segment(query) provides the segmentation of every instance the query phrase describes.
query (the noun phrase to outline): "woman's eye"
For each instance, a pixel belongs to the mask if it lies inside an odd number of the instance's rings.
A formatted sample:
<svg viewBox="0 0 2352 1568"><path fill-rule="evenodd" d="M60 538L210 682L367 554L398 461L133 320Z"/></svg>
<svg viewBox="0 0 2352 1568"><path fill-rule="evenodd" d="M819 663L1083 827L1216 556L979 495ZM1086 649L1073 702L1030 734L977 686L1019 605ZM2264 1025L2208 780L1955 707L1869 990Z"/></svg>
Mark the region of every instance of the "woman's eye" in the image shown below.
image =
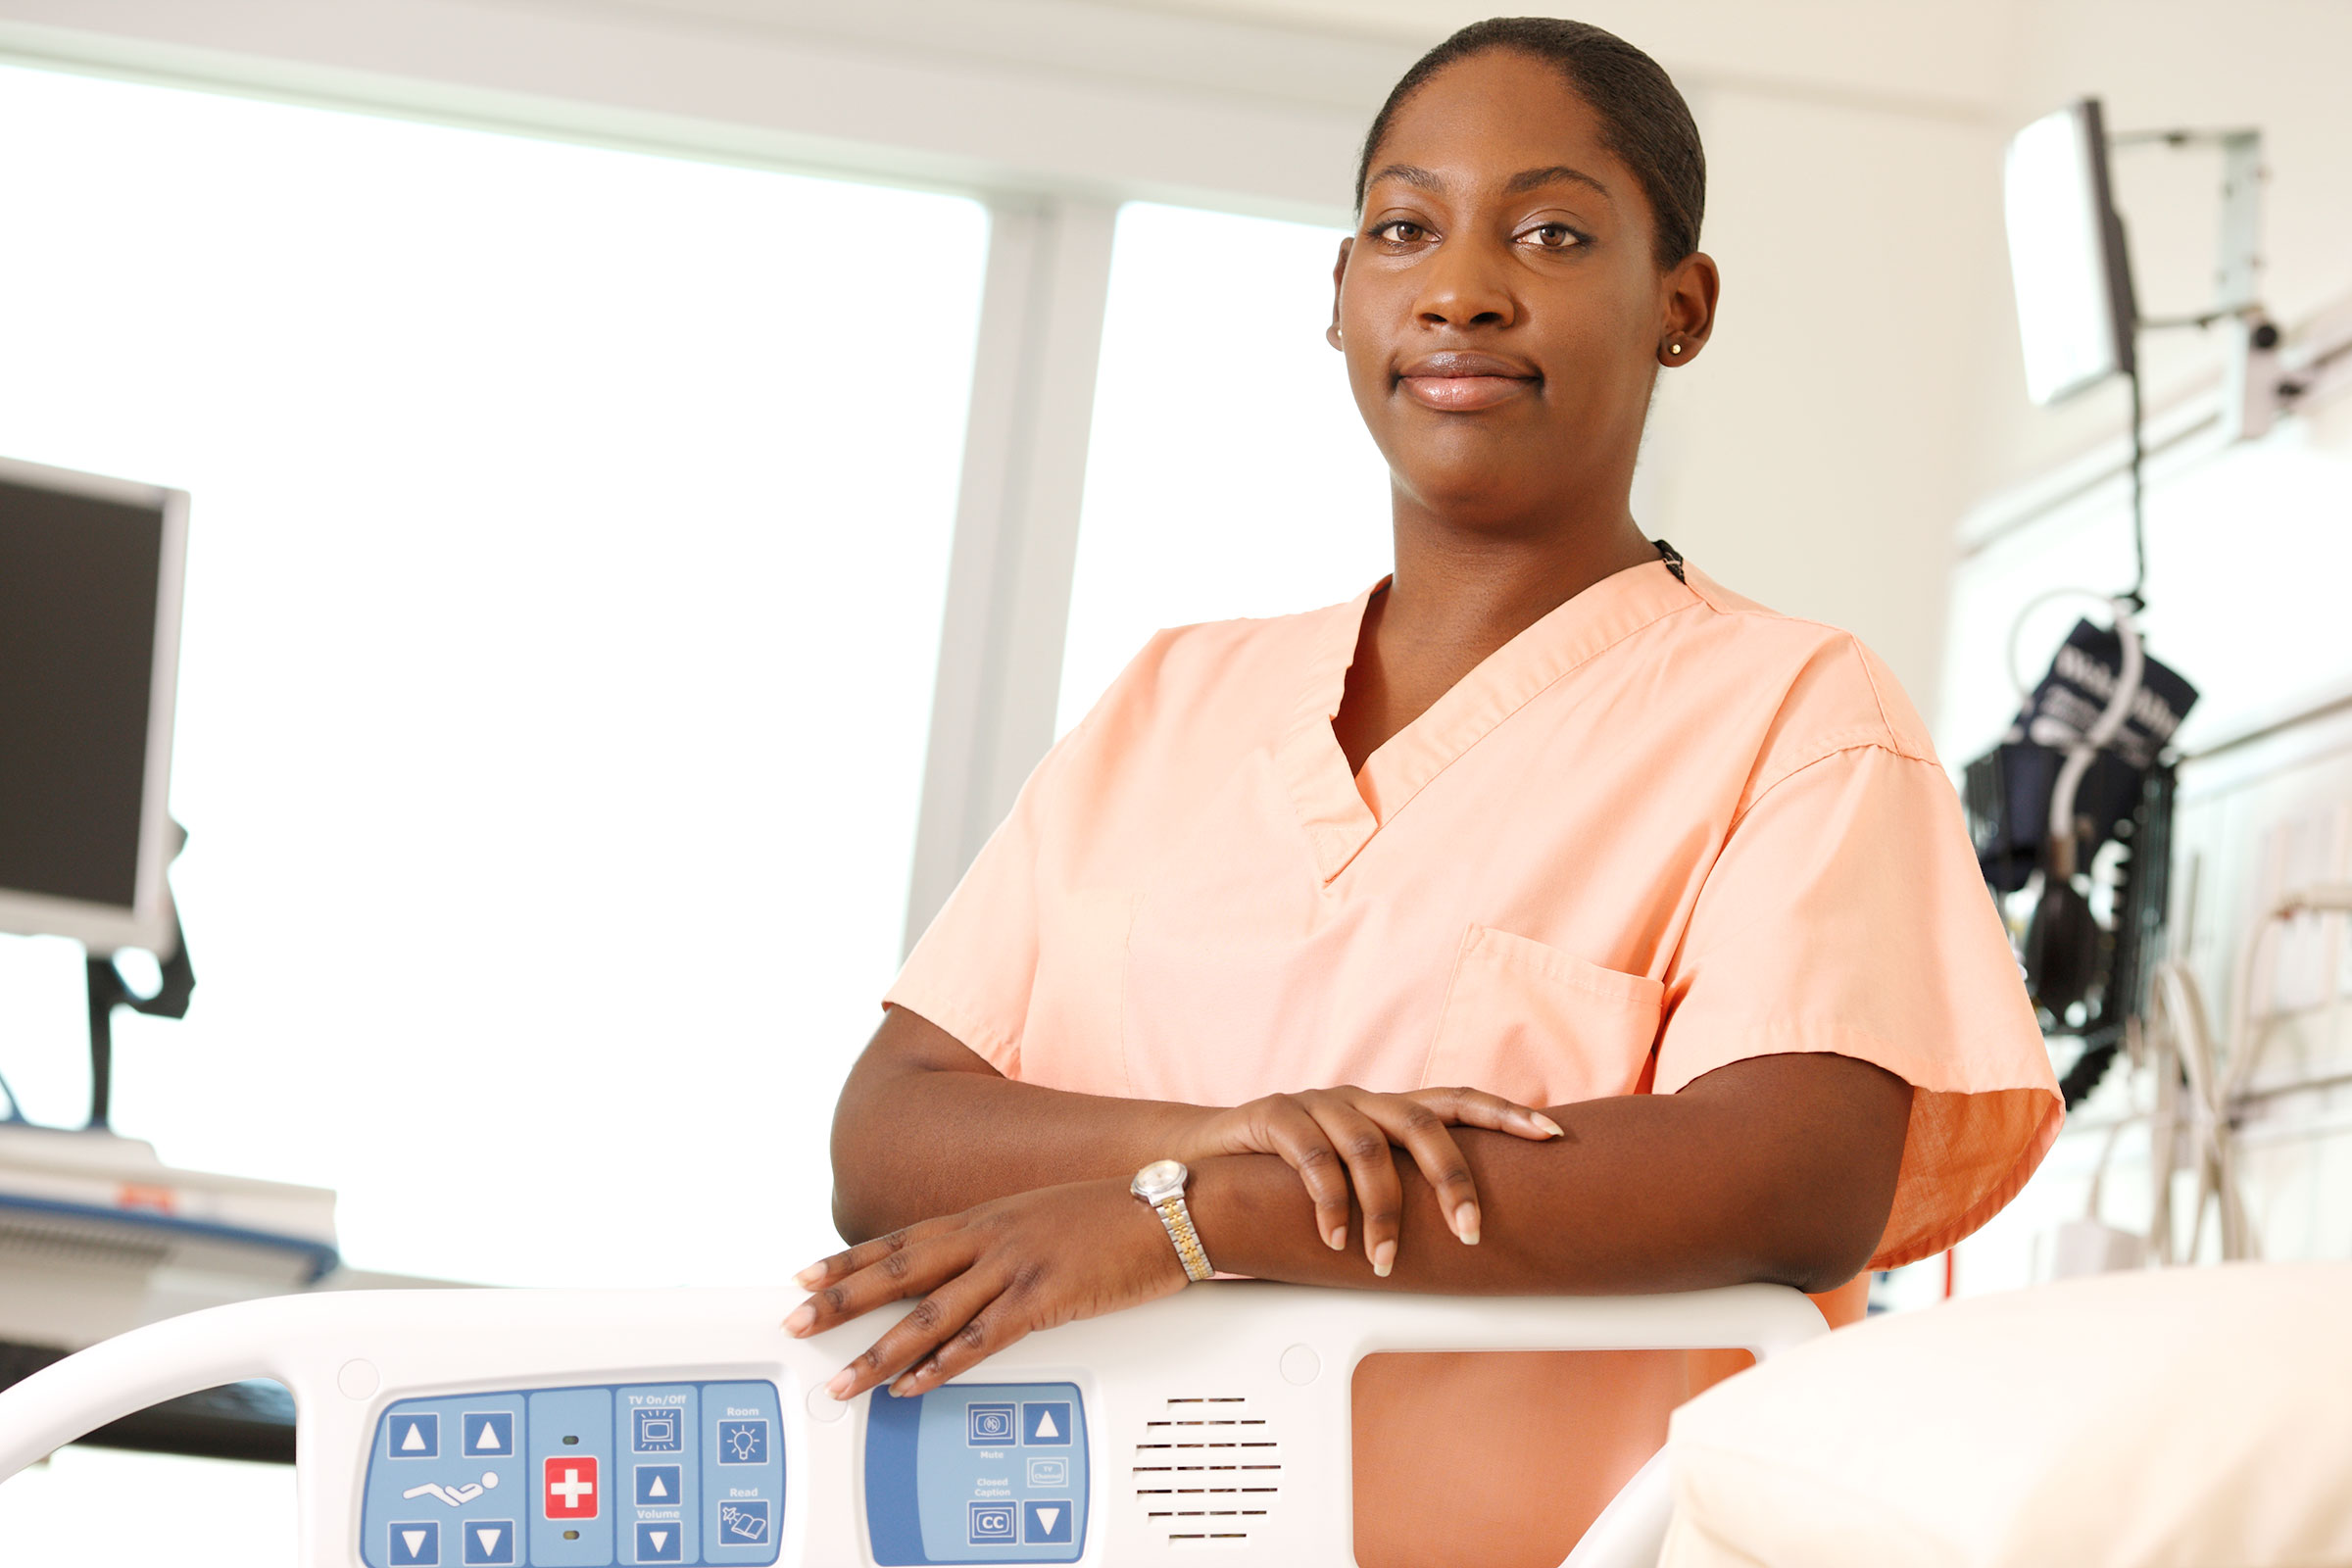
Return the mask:
<svg viewBox="0 0 2352 1568"><path fill-rule="evenodd" d="M1520 237L1523 241L1532 241L1538 248L1567 249L1583 243L1583 236L1563 223L1547 223L1538 225L1522 233Z"/></svg>
<svg viewBox="0 0 2352 1568"><path fill-rule="evenodd" d="M1394 243L1418 243L1430 237L1430 231L1418 223L1404 220L1394 220L1379 225L1373 231L1375 237Z"/></svg>

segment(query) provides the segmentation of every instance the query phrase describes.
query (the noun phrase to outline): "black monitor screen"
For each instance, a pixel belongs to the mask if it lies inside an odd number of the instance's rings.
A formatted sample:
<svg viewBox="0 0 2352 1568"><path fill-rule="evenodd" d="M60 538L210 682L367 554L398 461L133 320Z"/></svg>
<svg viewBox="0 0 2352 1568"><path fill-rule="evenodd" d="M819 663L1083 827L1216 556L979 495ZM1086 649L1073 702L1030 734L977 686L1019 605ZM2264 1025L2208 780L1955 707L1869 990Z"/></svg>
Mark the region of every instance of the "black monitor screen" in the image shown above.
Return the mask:
<svg viewBox="0 0 2352 1568"><path fill-rule="evenodd" d="M162 511L0 480L0 888L126 907L134 906L164 528Z"/></svg>

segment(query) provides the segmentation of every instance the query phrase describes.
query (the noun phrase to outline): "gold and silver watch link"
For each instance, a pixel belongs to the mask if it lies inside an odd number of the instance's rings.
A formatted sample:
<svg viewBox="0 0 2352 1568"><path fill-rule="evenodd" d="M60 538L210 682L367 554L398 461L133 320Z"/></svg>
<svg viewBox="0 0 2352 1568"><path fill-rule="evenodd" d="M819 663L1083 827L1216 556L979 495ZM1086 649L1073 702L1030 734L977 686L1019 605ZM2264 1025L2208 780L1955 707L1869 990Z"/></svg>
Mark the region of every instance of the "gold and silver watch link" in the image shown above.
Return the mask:
<svg viewBox="0 0 2352 1568"><path fill-rule="evenodd" d="M1210 1280L1214 1272L1189 1214L1184 1195L1190 1176L1189 1168L1180 1160L1162 1159L1151 1163L1138 1172L1131 1183L1131 1193L1153 1208L1165 1227L1190 1282Z"/></svg>

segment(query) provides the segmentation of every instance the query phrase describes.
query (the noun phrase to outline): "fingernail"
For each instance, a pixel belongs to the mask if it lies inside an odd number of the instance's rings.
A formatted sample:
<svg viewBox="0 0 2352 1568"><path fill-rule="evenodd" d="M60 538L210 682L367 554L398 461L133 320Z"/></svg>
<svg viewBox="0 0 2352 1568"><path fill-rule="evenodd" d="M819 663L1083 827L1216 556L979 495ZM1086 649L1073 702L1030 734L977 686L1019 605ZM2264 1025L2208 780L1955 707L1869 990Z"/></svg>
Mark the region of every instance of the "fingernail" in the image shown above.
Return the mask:
<svg viewBox="0 0 2352 1568"><path fill-rule="evenodd" d="M1372 1256L1373 1269L1377 1277L1386 1278L1391 1274L1396 1248L1396 1243L1392 1241L1384 1241L1374 1249Z"/></svg>
<svg viewBox="0 0 2352 1568"><path fill-rule="evenodd" d="M1336 1251L1345 1250L1347 1240L1347 1227L1339 1226L1332 1229L1327 1235L1326 1239L1330 1248Z"/></svg>
<svg viewBox="0 0 2352 1568"><path fill-rule="evenodd" d="M1453 1217L1455 1233L1465 1245L1477 1245L1480 1239L1480 1215L1475 1203L1465 1201L1455 1208Z"/></svg>
<svg viewBox="0 0 2352 1568"><path fill-rule="evenodd" d="M909 1373L903 1376L892 1385L889 1392L893 1398L904 1398L911 1395L914 1379L913 1374Z"/></svg>
<svg viewBox="0 0 2352 1568"><path fill-rule="evenodd" d="M821 1261L808 1266L793 1276L793 1284L804 1289L810 1288L825 1276L825 1264Z"/></svg>
<svg viewBox="0 0 2352 1568"><path fill-rule="evenodd" d="M827 1386L827 1391L832 1397L838 1401L849 1397L849 1392L855 1380L854 1372L848 1368L844 1368L831 1379Z"/></svg>
<svg viewBox="0 0 2352 1568"><path fill-rule="evenodd" d="M1549 1117L1540 1112L1532 1114L1533 1123L1549 1138L1556 1138L1564 1136L1564 1130Z"/></svg>
<svg viewBox="0 0 2352 1568"><path fill-rule="evenodd" d="M812 1304L804 1303L793 1311L783 1322L783 1328L788 1334L798 1337L806 1335L815 1322L816 1314Z"/></svg>

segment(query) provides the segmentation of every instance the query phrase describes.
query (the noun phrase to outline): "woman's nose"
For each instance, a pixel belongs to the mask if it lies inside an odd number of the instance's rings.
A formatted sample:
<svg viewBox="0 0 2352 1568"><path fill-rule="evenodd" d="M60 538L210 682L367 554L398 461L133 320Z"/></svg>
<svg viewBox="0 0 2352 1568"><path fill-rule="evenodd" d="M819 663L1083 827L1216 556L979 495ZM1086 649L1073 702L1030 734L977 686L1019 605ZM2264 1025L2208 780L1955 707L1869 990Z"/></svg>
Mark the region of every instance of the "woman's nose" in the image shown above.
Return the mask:
<svg viewBox="0 0 2352 1568"><path fill-rule="evenodd" d="M1501 259L1489 255L1489 248L1460 240L1439 246L1422 274L1422 287L1414 305L1416 318L1426 326L1508 326L1516 318L1516 302L1504 280Z"/></svg>

